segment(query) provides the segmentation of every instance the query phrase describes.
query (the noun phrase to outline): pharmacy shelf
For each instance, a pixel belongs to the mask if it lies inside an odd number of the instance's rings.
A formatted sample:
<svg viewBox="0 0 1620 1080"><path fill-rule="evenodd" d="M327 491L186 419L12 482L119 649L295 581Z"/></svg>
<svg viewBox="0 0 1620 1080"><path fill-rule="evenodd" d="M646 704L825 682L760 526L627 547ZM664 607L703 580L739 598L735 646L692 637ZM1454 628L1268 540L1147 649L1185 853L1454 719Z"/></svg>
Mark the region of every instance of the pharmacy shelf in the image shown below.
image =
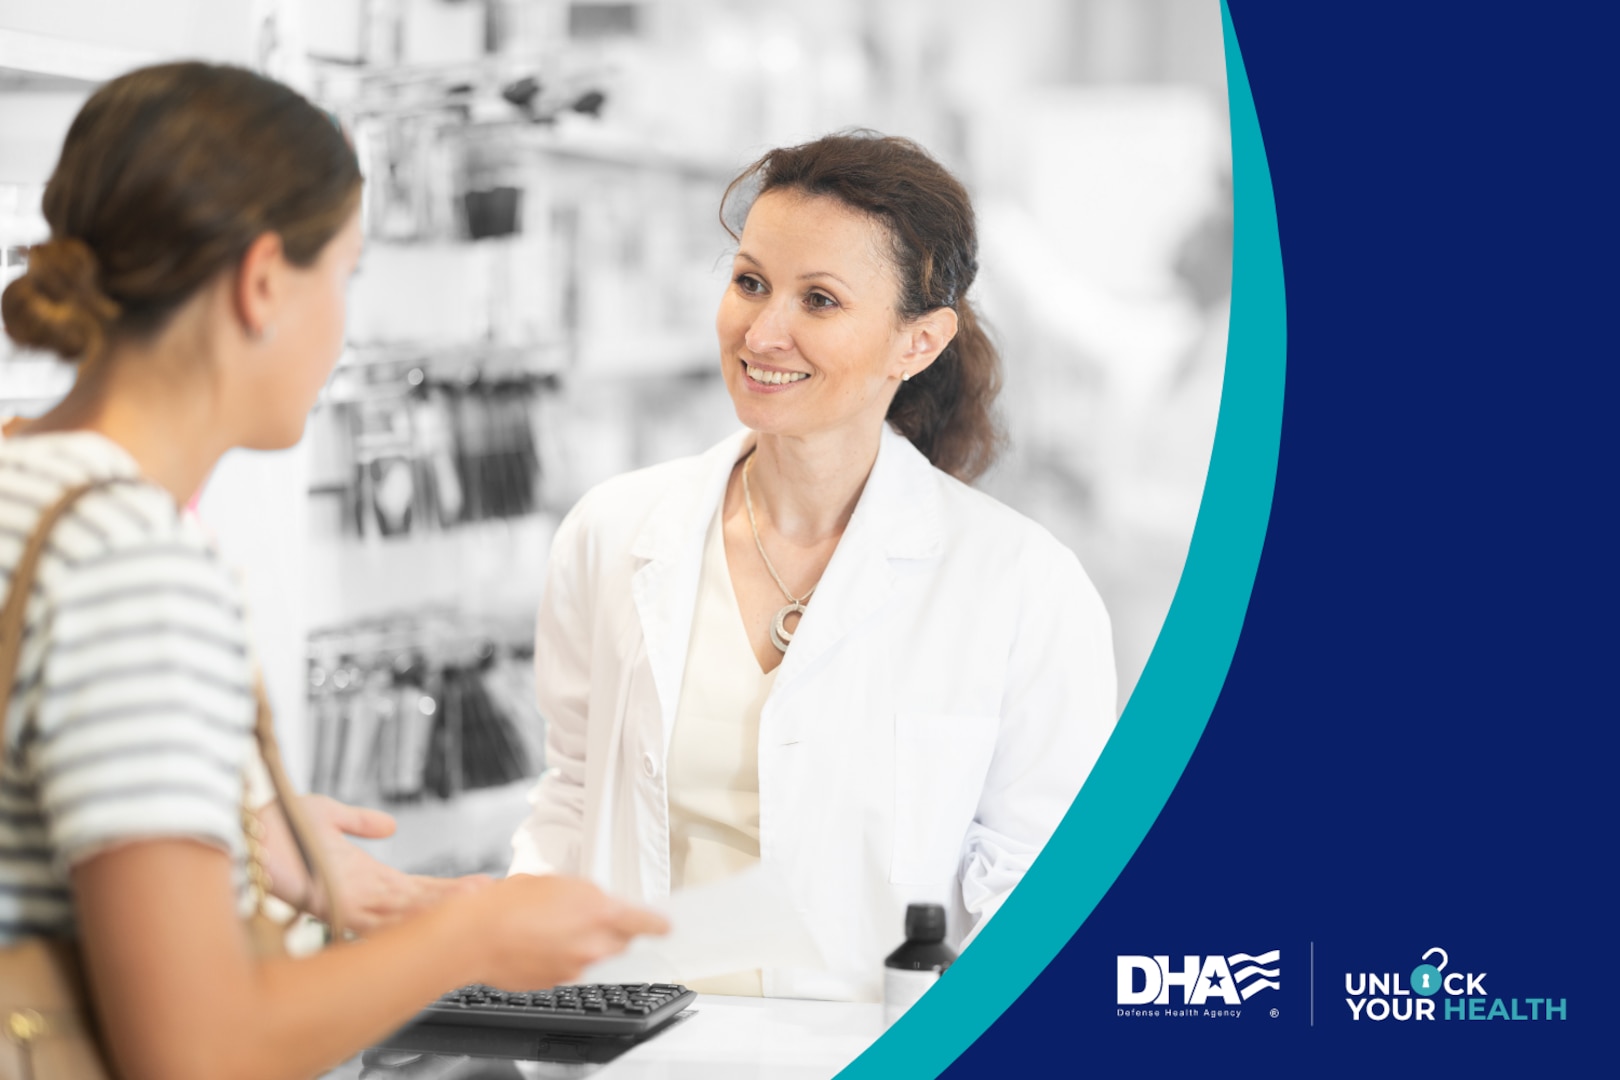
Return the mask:
<svg viewBox="0 0 1620 1080"><path fill-rule="evenodd" d="M468 124L461 134L467 141L488 140L506 148L582 163L669 172L693 178L727 183L735 176L741 166L740 162L696 155L653 143L629 133L605 127L592 130L576 123L560 128L514 120Z"/></svg>
<svg viewBox="0 0 1620 1080"><path fill-rule="evenodd" d="M160 57L150 53L101 44L71 40L27 31L0 28L0 69L28 78L94 85L138 67L158 62Z"/></svg>

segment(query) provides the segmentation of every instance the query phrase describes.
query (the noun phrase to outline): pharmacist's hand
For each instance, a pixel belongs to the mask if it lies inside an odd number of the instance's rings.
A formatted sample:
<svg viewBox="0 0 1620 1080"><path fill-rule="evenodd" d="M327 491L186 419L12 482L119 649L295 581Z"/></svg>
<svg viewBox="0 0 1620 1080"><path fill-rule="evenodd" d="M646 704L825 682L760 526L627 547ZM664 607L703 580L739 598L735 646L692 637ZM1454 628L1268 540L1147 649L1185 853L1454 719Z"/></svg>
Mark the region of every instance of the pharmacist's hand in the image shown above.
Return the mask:
<svg viewBox="0 0 1620 1080"><path fill-rule="evenodd" d="M471 902L484 906L490 936L486 938L486 975L479 980L504 989L525 990L577 982L586 967L622 951L636 935L668 933L669 925L663 916L609 896L584 879L561 876L512 875L495 883Z"/></svg>
<svg viewBox="0 0 1620 1080"><path fill-rule="evenodd" d="M381 863L352 842L349 837L372 839L387 837L395 831L395 820L386 813L345 804L325 796L305 795L299 800L335 883L346 927L359 935L369 934L435 905L452 895L487 887L492 880L483 875L446 879L407 874ZM328 916L324 894L312 895L304 865L276 803L258 812L266 827L265 849L274 894L324 921Z"/></svg>

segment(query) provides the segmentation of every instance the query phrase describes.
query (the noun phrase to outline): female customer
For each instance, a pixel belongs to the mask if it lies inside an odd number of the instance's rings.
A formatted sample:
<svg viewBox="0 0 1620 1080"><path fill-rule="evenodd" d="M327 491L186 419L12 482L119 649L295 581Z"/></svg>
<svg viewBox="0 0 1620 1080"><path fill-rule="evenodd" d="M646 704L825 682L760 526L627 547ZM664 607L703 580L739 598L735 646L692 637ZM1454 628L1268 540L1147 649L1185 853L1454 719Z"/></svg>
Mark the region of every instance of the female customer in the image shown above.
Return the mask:
<svg viewBox="0 0 1620 1080"><path fill-rule="evenodd" d="M622 476L588 493L558 529L538 623L537 672L551 767L532 794L533 814L516 836L514 870L579 872L620 893L649 900L765 861L789 880L826 963L823 969L744 972L700 985L709 991L860 1000L878 997L882 957L899 943L908 901L946 904L957 940L972 936L1019 881L1077 793L1115 723L1115 680L1106 612L1075 558L1043 529L966 485L992 462L997 442L991 414L1000 363L966 296L977 272L974 215L963 187L908 140L851 135L769 152L727 191L754 193L716 320L723 377L745 430L703 455Z"/></svg>
<svg viewBox="0 0 1620 1080"><path fill-rule="evenodd" d="M518 877L458 893L365 939L300 960L255 958L237 915L245 891L242 777L254 753L255 685L238 596L217 558L178 509L230 447L279 448L294 443L342 345L345 285L360 255L359 176L351 149L326 116L288 89L240 69L180 63L133 72L98 89L73 122L43 203L51 234L2 298L6 329L20 343L80 360L77 382L59 407L0 442L0 562L9 592L30 537L45 537L33 588L22 595L26 622L6 720L0 796L0 948L42 938L77 938L105 1046L121 1078L307 1078L387 1033L444 991L475 980L522 987L563 981L662 922L573 879ZM51 524L45 512L86 481L96 484Z"/></svg>

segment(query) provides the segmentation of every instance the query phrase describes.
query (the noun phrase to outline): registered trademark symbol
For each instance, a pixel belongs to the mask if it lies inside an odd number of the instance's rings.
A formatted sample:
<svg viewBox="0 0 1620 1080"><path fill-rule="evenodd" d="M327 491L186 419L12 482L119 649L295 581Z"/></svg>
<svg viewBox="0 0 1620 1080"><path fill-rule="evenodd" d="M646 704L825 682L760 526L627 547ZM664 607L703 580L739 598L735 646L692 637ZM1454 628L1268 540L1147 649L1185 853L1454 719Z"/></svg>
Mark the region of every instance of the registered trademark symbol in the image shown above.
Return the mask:
<svg viewBox="0 0 1620 1080"><path fill-rule="evenodd" d="M1277 1018L1279 1015L1279 1010L1276 1008L1272 1008L1270 1011L1270 1016L1273 1018Z"/></svg>

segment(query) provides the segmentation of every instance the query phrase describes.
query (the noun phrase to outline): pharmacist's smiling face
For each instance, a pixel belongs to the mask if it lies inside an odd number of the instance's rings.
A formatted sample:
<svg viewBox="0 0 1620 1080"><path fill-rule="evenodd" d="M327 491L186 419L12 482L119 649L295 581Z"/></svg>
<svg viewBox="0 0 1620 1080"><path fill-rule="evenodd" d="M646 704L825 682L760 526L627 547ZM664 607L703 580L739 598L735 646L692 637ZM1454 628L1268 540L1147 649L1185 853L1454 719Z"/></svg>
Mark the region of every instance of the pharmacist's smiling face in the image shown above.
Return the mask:
<svg viewBox="0 0 1620 1080"><path fill-rule="evenodd" d="M767 434L802 437L840 430L878 432L903 372L909 338L897 313L898 282L886 250L890 239L881 224L831 198L780 190L761 195L751 208L733 261L732 280L721 302L716 322L724 378L740 420L749 428Z"/></svg>

